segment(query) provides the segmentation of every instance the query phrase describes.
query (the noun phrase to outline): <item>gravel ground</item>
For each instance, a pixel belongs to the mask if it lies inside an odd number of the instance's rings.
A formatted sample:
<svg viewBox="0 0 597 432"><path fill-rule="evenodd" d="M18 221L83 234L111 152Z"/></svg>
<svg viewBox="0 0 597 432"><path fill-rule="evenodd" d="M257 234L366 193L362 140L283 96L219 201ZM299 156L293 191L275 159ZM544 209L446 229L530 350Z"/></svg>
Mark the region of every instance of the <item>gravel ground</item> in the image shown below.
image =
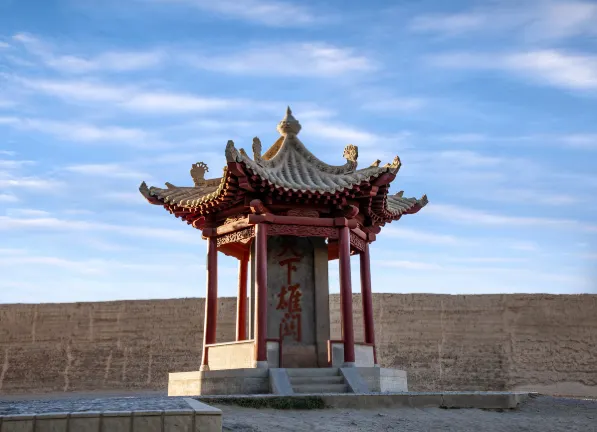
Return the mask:
<svg viewBox="0 0 597 432"><path fill-rule="evenodd" d="M580 432L597 432L597 400L588 400L540 396L530 400L517 410L503 412L487 411L475 409L462 409L450 410L435 408L418 409L412 408L404 408L369 410L331 409L303 411L285 411L266 409L254 409L214 405L223 410L223 431L263 432L302 431L317 432L380 431L416 432L420 431L471 432L545 432L553 431Z"/></svg>

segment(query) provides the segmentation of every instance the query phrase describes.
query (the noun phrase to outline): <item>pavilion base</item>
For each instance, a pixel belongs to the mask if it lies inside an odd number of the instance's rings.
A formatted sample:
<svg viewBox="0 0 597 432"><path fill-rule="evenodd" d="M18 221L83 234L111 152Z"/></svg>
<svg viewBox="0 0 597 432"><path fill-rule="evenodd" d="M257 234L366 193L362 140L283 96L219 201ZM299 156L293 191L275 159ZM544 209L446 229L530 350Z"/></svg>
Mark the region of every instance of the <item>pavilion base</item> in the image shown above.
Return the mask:
<svg viewBox="0 0 597 432"><path fill-rule="evenodd" d="M362 394L371 393L408 392L407 376L406 372L402 370L374 367L357 367L343 368L253 368L171 373L169 375L168 396L230 395L246 395L267 394L290 395L302 393L320 394L327 393L357 393Z"/></svg>

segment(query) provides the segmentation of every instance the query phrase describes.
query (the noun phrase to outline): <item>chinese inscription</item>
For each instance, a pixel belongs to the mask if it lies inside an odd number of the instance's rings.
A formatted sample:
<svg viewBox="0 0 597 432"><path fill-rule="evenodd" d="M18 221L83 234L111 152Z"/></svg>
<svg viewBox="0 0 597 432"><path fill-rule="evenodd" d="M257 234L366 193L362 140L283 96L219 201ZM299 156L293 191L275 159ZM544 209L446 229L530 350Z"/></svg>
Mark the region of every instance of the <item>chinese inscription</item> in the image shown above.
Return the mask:
<svg viewBox="0 0 597 432"><path fill-rule="evenodd" d="M278 299L276 310L284 311L284 315L280 324L280 338L291 337L297 342L302 342L301 323L301 300L302 294L299 283L293 283L293 272L297 271L297 264L301 262L303 255L296 251L290 240L287 240L284 244L281 251L277 256L279 258L290 253L291 257L283 258L278 262L281 267L286 267L287 271L286 285L282 286L280 293L277 295Z"/></svg>

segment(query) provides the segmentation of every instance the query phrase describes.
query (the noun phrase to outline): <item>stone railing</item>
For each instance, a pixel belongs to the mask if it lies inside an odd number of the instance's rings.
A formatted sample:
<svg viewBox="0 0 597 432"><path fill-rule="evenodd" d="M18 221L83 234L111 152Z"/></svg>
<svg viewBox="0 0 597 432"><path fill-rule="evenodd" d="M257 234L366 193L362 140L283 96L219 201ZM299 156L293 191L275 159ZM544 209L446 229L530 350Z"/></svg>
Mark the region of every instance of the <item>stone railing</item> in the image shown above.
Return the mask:
<svg viewBox="0 0 597 432"><path fill-rule="evenodd" d="M369 343L361 342L355 342L354 346L355 350L355 366L360 367L372 367L375 365L374 358L374 345ZM344 363L344 341L340 340L328 340L328 364L332 367L342 367Z"/></svg>
<svg viewBox="0 0 597 432"><path fill-rule="evenodd" d="M208 362L209 370L238 369L251 368L255 367L255 340L238 341L205 345L208 352Z"/></svg>

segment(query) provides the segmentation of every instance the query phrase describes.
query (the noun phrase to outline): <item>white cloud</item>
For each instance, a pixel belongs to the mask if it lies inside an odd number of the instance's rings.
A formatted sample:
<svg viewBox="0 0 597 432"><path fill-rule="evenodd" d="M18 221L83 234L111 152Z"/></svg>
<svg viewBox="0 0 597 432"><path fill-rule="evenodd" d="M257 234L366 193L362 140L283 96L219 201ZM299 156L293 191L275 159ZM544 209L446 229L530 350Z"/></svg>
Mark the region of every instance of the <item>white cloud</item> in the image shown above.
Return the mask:
<svg viewBox="0 0 597 432"><path fill-rule="evenodd" d="M130 192L131 193L125 192L112 192L110 193L102 194L101 198L111 201L128 204L132 204L145 205L148 203L140 193Z"/></svg>
<svg viewBox="0 0 597 432"><path fill-rule="evenodd" d="M385 138L383 136L336 122L311 120L307 120L302 123L303 128L301 134L310 137L315 137L339 141L346 144L350 143L361 146L367 146L382 142Z"/></svg>
<svg viewBox="0 0 597 432"><path fill-rule="evenodd" d="M133 145L144 146L158 141L151 134L141 129L116 126L99 126L77 122L49 120L43 119L11 117L0 117L0 122L21 129L34 131L54 136L59 138L73 141L90 143L95 142L110 142L120 144L124 143Z"/></svg>
<svg viewBox="0 0 597 432"><path fill-rule="evenodd" d="M16 170L21 168L26 165L33 165L34 163L33 161L23 160L6 160L0 159L0 170Z"/></svg>
<svg viewBox="0 0 597 432"><path fill-rule="evenodd" d="M58 55L54 54L54 48L49 44L29 34L24 33L20 33L13 36L13 39L21 44L29 53L34 55L40 59L46 66L67 73L87 73L100 71L121 72L137 70L150 68L159 65L165 59L165 55L162 51L142 52L108 52L95 55L80 56L72 55Z"/></svg>
<svg viewBox="0 0 597 432"><path fill-rule="evenodd" d="M440 265L427 262L416 261L402 260L393 260L389 261L385 260L377 260L374 264L384 267L398 268L402 269L431 271L432 270L442 270L444 267Z"/></svg>
<svg viewBox="0 0 597 432"><path fill-rule="evenodd" d="M24 216L22 217L46 217L50 215L50 212L43 210L38 209L20 208L10 209L5 213L9 216L14 217Z"/></svg>
<svg viewBox="0 0 597 432"><path fill-rule="evenodd" d="M470 243L470 240L450 235L433 233L409 228L404 228L397 226L390 226L383 229L382 236L394 237L400 241L409 241L417 243L437 244L454 245Z"/></svg>
<svg viewBox="0 0 597 432"><path fill-rule="evenodd" d="M380 98L363 104L362 108L367 110L374 111L383 112L386 114L394 114L397 112L406 112L417 111L427 106L429 102L427 99L416 97L405 97L401 98Z"/></svg>
<svg viewBox="0 0 597 432"><path fill-rule="evenodd" d="M18 202L19 199L14 195L13 194L1 193L0 194L0 202L10 203L11 202Z"/></svg>
<svg viewBox="0 0 597 432"><path fill-rule="evenodd" d="M217 110L223 110L247 106L250 102L242 100L219 98L207 98L190 95L167 93L136 93L120 104L124 107L139 112L154 112L158 113L165 112L174 113L197 112L201 112Z"/></svg>
<svg viewBox="0 0 597 432"><path fill-rule="evenodd" d="M30 89L63 99L68 102L78 102L109 103L111 107L118 107L139 113L168 114L220 111L243 108L261 109L272 110L272 104L249 100L232 98L226 98L204 97L186 93L180 93L161 91L147 91L139 87L127 86L116 86L94 81L73 81L17 78L16 82Z"/></svg>
<svg viewBox="0 0 597 432"><path fill-rule="evenodd" d="M27 176L22 177L18 176L8 175L4 173L0 173L0 188L13 188L28 189L49 191L58 189L64 186L63 182L51 179Z"/></svg>
<svg viewBox="0 0 597 432"><path fill-rule="evenodd" d="M508 202L523 202L529 204L533 204L551 206L565 206L582 202L583 200L580 196L576 196L568 194L556 194L552 191L544 190L527 189L519 187L513 187L511 188L504 188L492 189L489 195L485 194L484 198L495 201Z"/></svg>
<svg viewBox="0 0 597 432"><path fill-rule="evenodd" d="M561 88L575 90L597 90L597 56L577 54L554 50L537 50L533 51L489 54L485 53L450 53L433 56L429 59L433 65L446 68L488 70L493 70L509 72L525 77L531 82L535 82Z"/></svg>
<svg viewBox="0 0 597 432"><path fill-rule="evenodd" d="M592 56L566 53L553 50L543 50L523 53L513 54L506 57L504 65L507 69L520 72L531 78L537 77L542 80L557 87L576 89L597 89L597 56Z"/></svg>
<svg viewBox="0 0 597 432"><path fill-rule="evenodd" d="M349 73L374 71L378 68L374 61L362 55L356 54L353 49L337 47L329 44L319 43L294 43L243 49L236 53L224 56L212 55L188 57L189 62L197 68L246 75L315 77L333 77Z"/></svg>
<svg viewBox="0 0 597 432"><path fill-rule="evenodd" d="M220 0L216 1L204 0L154 0L152 1L173 4L184 4L198 9L228 17L247 21L268 26L277 27L291 27L308 25L317 21L317 17L309 10L304 6L288 1L266 0L244 0L240 2L233 0Z"/></svg>
<svg viewBox="0 0 597 432"><path fill-rule="evenodd" d="M11 45L5 42L1 41L0 42L0 49L6 49L11 47Z"/></svg>
<svg viewBox="0 0 597 432"><path fill-rule="evenodd" d="M127 100L134 91L134 88L126 86L113 86L93 81L85 81L36 79L16 78L15 81L27 88L58 97L65 100L100 102L121 102Z"/></svg>
<svg viewBox="0 0 597 432"><path fill-rule="evenodd" d="M549 227L554 229L569 228L575 228L592 232L597 232L597 225L592 224L570 219L555 219L539 217L511 216L491 213L475 209L451 205L430 203L425 209L425 214L440 217L444 219L449 215L449 220L468 224L501 226L502 225L541 227Z"/></svg>
<svg viewBox="0 0 597 432"><path fill-rule="evenodd" d="M143 178L149 178L150 176L143 172L136 171L130 168L117 164L79 164L66 167L66 170L75 173L90 176L123 179L133 179L137 180Z"/></svg>
<svg viewBox="0 0 597 432"><path fill-rule="evenodd" d="M463 12L465 13L447 14L439 14L419 16L414 18L410 25L410 29L417 32L436 32L444 34L457 34L473 30L477 30L483 27L487 22L488 16L482 13L476 12Z"/></svg>
<svg viewBox="0 0 597 432"><path fill-rule="evenodd" d="M569 135L555 137L555 141L556 140L571 148L586 150L597 150L597 134L571 134Z"/></svg>
<svg viewBox="0 0 597 432"><path fill-rule="evenodd" d="M22 218L15 218L8 216L0 216L0 230L37 230L67 232L79 232L96 231L111 232L126 236L146 238L149 236L153 238L178 243L197 244L201 242L201 235L199 231L195 232L186 225L179 230L173 229L156 228L141 226L118 225L101 222L72 219L62 219L54 217Z"/></svg>
<svg viewBox="0 0 597 432"><path fill-rule="evenodd" d="M488 34L510 32L535 41L563 39L576 36L597 34L597 5L592 2L569 0L565 1L539 0L530 0L520 4L509 4L502 2L494 2L491 6L479 7L471 10L454 13L422 15L414 18L410 24L410 28L413 32L439 34L445 36L456 36L475 32Z"/></svg>

